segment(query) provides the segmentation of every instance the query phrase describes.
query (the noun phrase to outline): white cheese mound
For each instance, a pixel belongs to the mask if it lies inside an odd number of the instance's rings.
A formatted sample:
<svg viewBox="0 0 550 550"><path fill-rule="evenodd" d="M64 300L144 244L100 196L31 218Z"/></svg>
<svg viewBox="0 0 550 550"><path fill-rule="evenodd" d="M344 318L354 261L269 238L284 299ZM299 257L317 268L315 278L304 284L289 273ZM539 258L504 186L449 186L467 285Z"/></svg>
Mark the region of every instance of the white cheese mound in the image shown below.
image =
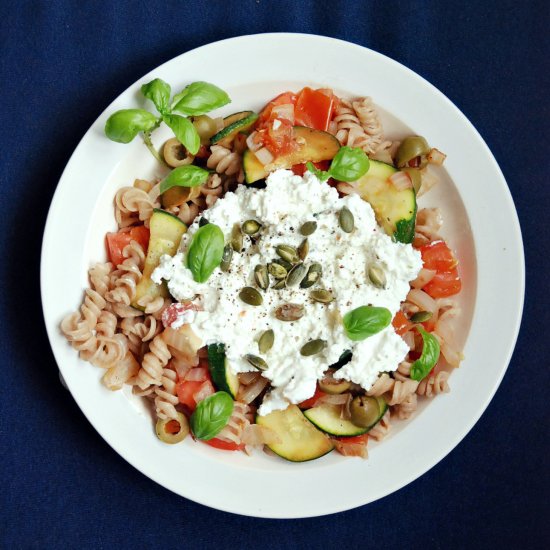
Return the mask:
<svg viewBox="0 0 550 550"><path fill-rule="evenodd" d="M363 305L386 307L394 315L409 291L409 281L415 279L422 266L420 254L411 246L395 242L377 225L372 207L355 194L340 199L336 190L309 173L302 178L287 170L277 170L268 177L266 188L261 190L240 186L235 193L230 192L203 213L204 217L221 228L228 243L233 225L254 218L263 225L256 247L245 235L244 253L234 253L229 273L216 269L206 283L196 283L185 265L186 252L198 227L198 218L182 238L179 252L174 257L164 256L153 274L154 282L166 280L171 294L178 300L195 299L203 309L195 317L193 328L204 344L223 342L232 369L237 373L254 370L244 357L248 353L259 355L257 343L260 334L268 328L273 329L275 336L274 346L264 357L270 368L263 373L271 382L273 389L264 399L259 411L263 415L310 398L315 392L316 384L328 367L336 362L345 350L353 351L352 361L337 371L336 377L348 379L368 390L383 371L394 371L407 354L408 347L391 325L377 334L358 342L351 341L345 334L341 318L349 311ZM237 295L244 286L254 286L253 269L258 264L267 264L277 257L275 247L280 244L298 246L304 238L298 230L305 221L317 221L317 229L309 238L309 252L305 263L319 262L324 270L320 282L310 289L294 288L262 291L263 305L255 307L243 303ZM276 307L285 303L304 304L306 314L296 322L282 322L273 315ZM369 280L367 269L375 263L384 269L387 281L386 289L376 288ZM339 228L338 212L346 205L355 217L355 229L350 235ZM323 352L313 356L303 357L299 349L311 339L322 339L328 342ZM334 294L335 300L329 305L313 302L308 294L314 288L326 288Z"/></svg>

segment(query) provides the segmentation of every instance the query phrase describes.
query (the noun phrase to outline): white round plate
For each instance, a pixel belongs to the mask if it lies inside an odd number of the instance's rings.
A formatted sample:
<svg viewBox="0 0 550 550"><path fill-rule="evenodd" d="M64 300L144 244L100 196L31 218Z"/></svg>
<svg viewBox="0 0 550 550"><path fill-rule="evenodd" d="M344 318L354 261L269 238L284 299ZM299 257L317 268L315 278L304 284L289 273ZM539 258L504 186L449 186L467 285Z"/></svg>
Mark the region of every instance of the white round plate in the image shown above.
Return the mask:
<svg viewBox="0 0 550 550"><path fill-rule="evenodd" d="M294 518L323 515L357 507L392 493L426 472L452 450L480 417L501 381L514 348L522 312L524 288L524 259L520 230L512 198L502 174L486 144L462 113L440 92L416 74L391 59L362 47L326 37L296 34L269 34L239 37L203 46L165 63L128 88L99 117L77 147L62 176L50 208L43 241L41 275L42 299L47 331L61 373L80 408L101 436L127 461L150 478L178 494L211 507L240 514L274 518ZM369 460L346 459L334 452L314 462L295 464L260 452L249 458L243 453L224 452L187 440L181 445L167 446L156 440L150 413L129 391L111 393L100 384L101 370L81 361L59 332L59 324L64 315L78 307L87 283L87 269L93 262L105 260L104 234L115 229L112 202L117 188L159 174L159 168L138 138L130 145L114 144L102 133L107 116L118 109L145 105L139 93L141 84L157 77L167 80L177 92L192 81L209 80L229 92L233 102L219 114L259 108L273 96L288 89L297 91L305 85L328 87L348 96L371 95L381 109L387 137L399 137L410 131L424 136L448 155L444 169L438 169L442 182L420 201L420 206L438 205L444 210L445 234L460 258L464 289L460 296L463 312L460 331L466 359L450 380L452 392L423 405L410 421L396 424L389 437L379 444L369 444ZM160 142L170 133L160 129L156 139ZM338 479L327 491L326 479Z"/></svg>

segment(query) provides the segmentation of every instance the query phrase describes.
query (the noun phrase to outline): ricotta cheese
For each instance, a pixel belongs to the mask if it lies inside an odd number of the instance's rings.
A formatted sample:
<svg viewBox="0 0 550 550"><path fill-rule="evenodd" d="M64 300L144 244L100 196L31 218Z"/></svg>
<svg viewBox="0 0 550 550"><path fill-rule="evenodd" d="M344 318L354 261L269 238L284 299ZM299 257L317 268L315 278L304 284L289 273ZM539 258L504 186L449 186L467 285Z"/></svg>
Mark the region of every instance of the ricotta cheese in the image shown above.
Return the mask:
<svg viewBox="0 0 550 550"><path fill-rule="evenodd" d="M422 266L420 254L410 245L395 242L377 225L372 207L355 194L340 198L336 190L309 172L302 178L287 170L277 170L268 177L265 190L242 187L228 193L202 214L209 222L219 225L228 242L234 225L253 218L263 224L258 237L254 241L245 235L243 252L234 254L228 273L216 269L206 283L196 283L185 265L186 252L199 225L196 219L182 239L179 251L174 257L164 255L152 277L155 282L167 281L169 292L178 300L193 300L199 305L192 327L204 344L224 342L228 361L235 373L255 370L245 359L246 354L259 355L257 341L263 330L272 329L275 335L273 348L263 356L269 367L263 374L271 381L272 390L264 399L259 411L261 416L313 397L317 382L330 365L336 363L345 349L354 352L351 361L336 372L336 377L348 379L369 390L381 372L394 371L407 354L408 347L391 325L375 335L358 342L351 341L344 332L342 317L349 311L363 305L385 306L394 316L409 291L409 281L415 279ZM238 295L243 286L254 286L254 267L259 264L266 265L277 258L276 245L285 244L297 247L304 239L299 230L306 221L317 221L317 229L309 238L309 251L305 263L319 262L323 270L321 280L311 289L295 287L262 291L262 306L250 306L240 300ZM295 322L279 321L274 314L275 308L285 303L303 304L305 315ZM349 209L355 218L355 229L349 235L340 229L337 216L344 205ZM307 357L301 355L299 349L311 339L323 339L328 343L322 353ZM387 282L385 289L378 288L369 281L368 270L374 263L384 270ZM327 305L312 301L308 295L313 288L323 288L331 291L336 299Z"/></svg>

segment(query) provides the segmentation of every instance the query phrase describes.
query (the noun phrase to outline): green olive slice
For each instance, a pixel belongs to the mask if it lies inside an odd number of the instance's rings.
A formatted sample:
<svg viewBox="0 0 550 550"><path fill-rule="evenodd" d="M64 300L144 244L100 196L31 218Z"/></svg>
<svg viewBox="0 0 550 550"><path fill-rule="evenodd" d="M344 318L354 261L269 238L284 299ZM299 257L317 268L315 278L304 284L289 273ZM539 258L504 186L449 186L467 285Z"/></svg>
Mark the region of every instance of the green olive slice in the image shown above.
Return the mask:
<svg viewBox="0 0 550 550"><path fill-rule="evenodd" d="M350 405L351 419L352 423L360 427L368 428L376 423L380 416L380 405L376 398L368 396L357 396L352 401Z"/></svg>
<svg viewBox="0 0 550 550"><path fill-rule="evenodd" d="M403 140L398 149L396 160L399 168L407 166L409 162L417 157L425 157L430 151L430 147L424 137L420 136L409 136Z"/></svg>
<svg viewBox="0 0 550 550"><path fill-rule="evenodd" d="M165 443L170 444L175 444L184 440L189 433L189 424L187 419L184 414L177 412L177 419L158 419L156 425L156 433L159 439Z"/></svg>
<svg viewBox="0 0 550 550"><path fill-rule="evenodd" d="M336 379L333 376L336 371L335 369L328 369L325 373L324 377L319 382L319 387L323 392L331 394L340 394L345 392L350 389L352 383L346 380Z"/></svg>

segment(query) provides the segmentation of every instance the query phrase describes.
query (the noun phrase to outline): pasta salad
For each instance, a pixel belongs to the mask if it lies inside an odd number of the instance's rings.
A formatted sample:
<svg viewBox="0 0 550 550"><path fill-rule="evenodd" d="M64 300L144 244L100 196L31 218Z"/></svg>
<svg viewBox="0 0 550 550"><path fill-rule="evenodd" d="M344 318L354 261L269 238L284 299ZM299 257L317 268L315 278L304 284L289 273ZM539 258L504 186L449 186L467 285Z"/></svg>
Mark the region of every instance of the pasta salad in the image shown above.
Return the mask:
<svg viewBox="0 0 550 550"><path fill-rule="evenodd" d="M156 416L156 434L162 442L175 445L188 437L221 450L252 452L256 447L296 462L319 458L334 450L345 456L367 457L368 440L383 440L395 420L406 420L414 414L418 400L449 392L448 373L460 364L463 355L455 342L453 328L460 311L453 297L462 290L457 257L439 234L443 220L437 208L418 208L417 200L437 182L436 170L446 157L419 135L387 140L372 98L342 98L327 88L283 92L258 111L240 111L218 119L207 114L230 103L228 94L213 84L195 81L173 97L168 83L157 78L141 88L158 113L128 108L111 114L104 131L114 141L128 143L139 134L167 175L158 181L139 179L117 191L113 204L117 230L106 234L107 261L92 265L82 306L62 320L61 330L81 358L106 370L101 381L111 391L130 384L135 394L149 400ZM175 133L158 151L150 136L163 123Z"/></svg>

